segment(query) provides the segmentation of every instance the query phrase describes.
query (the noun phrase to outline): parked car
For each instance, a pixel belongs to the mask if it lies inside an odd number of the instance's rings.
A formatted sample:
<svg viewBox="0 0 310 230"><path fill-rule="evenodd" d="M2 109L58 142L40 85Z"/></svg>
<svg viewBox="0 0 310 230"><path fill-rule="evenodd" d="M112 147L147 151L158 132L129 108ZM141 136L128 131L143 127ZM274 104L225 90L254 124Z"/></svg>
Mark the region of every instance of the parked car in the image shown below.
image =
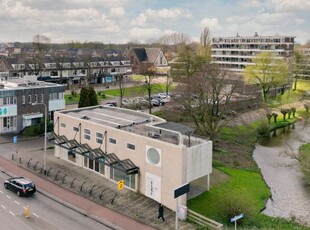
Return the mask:
<svg viewBox="0 0 310 230"><path fill-rule="evenodd" d="M102 105L105 105L103 106L113 107L117 107L117 103L114 101L110 101L108 102Z"/></svg>
<svg viewBox="0 0 310 230"><path fill-rule="evenodd" d="M160 97L161 96L156 95L152 97L152 102L154 100L158 100L159 101L159 105L163 105L167 102Z"/></svg>
<svg viewBox="0 0 310 230"><path fill-rule="evenodd" d="M152 106L158 106L162 105L160 100L157 98L153 99L151 101Z"/></svg>
<svg viewBox="0 0 310 230"><path fill-rule="evenodd" d="M29 196L33 195L36 191L36 187L34 183L30 180L24 177L11 177L13 178L6 179L4 183L4 187L16 193L18 197L19 196Z"/></svg>

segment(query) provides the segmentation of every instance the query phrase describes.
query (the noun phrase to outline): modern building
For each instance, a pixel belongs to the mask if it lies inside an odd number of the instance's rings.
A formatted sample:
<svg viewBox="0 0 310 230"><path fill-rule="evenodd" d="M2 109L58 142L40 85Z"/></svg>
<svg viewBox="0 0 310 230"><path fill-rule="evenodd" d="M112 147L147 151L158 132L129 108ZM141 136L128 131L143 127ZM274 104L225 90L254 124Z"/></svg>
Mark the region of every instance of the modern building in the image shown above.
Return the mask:
<svg viewBox="0 0 310 230"><path fill-rule="evenodd" d="M174 123L168 122L156 116L137 111L114 107L95 106L54 112L54 132L48 134L48 140L55 144L55 156L96 173L116 183L124 179L125 188L138 192L164 205L172 210L176 210L176 201L174 197L174 190L185 184L207 175L206 183L209 187L209 176L212 171L212 141L193 136L193 129ZM182 195L178 200L179 204L186 205L186 195Z"/></svg>
<svg viewBox="0 0 310 230"><path fill-rule="evenodd" d="M214 37L212 40L212 58L213 62L219 64L220 68L228 70L238 74L242 73L246 66L252 65L252 60L255 56L261 52L266 51L272 52L276 58L282 59L286 59L290 58L294 56L294 36L259 36L256 32L254 36L239 36L238 33L236 37Z"/></svg>
<svg viewBox="0 0 310 230"><path fill-rule="evenodd" d="M107 83L116 81L121 77L129 75L132 73L132 68L128 59L112 56L106 59L97 57L81 56L68 57L66 56L59 55L57 56L45 56L39 60L31 57L24 57L20 56L14 57L2 57L0 60L0 72L7 73L9 74L9 78L20 77L29 77L34 76L40 80L54 82L65 81L69 80L73 84L78 83L80 79L87 79L93 83Z"/></svg>
<svg viewBox="0 0 310 230"><path fill-rule="evenodd" d="M143 74L147 73L149 68L154 68L156 74L163 75L167 75L167 74L169 70L169 65L167 60L162 50L163 49L157 48L127 48L124 53L124 57L126 57L129 59L132 66L132 70L134 74Z"/></svg>
<svg viewBox="0 0 310 230"><path fill-rule="evenodd" d="M48 116L52 119L55 111L65 109L64 92L64 86L58 84L35 81L26 81L20 78L7 80L5 79L1 79L0 84L0 134L13 133L17 133L24 129L25 127L40 123L42 123L42 119L45 115L45 105L48 112Z"/></svg>

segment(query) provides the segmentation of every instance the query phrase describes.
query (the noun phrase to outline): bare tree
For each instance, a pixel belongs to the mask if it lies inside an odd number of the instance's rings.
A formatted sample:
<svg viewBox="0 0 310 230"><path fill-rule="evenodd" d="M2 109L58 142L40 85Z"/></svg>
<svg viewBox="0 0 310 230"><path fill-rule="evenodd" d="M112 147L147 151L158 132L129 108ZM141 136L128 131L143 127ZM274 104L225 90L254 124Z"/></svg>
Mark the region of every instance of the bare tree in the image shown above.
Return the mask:
<svg viewBox="0 0 310 230"><path fill-rule="evenodd" d="M198 71L190 77L182 78L181 85L180 83L176 90L181 96L177 99L179 103L183 105L187 113L194 122L196 128L200 134L207 136L213 141L216 139L218 132L230 122L233 118L229 118L226 116L231 97L235 89L235 85L228 83L229 77L229 73L219 69L217 65L207 63L202 65L199 71Z"/></svg>
<svg viewBox="0 0 310 230"><path fill-rule="evenodd" d="M44 35L36 35L33 37L32 48L32 52L33 50L32 57L32 70L36 76L40 74L44 56L47 52L51 39Z"/></svg>
<svg viewBox="0 0 310 230"><path fill-rule="evenodd" d="M118 78L118 83L120 95L120 107L124 106L123 105L123 96L124 98L126 88L124 86L124 75L120 75Z"/></svg>
<svg viewBox="0 0 310 230"><path fill-rule="evenodd" d="M154 79L155 81L155 75L156 71L154 67L150 66L150 64L146 63L144 63L145 75L144 74L145 80L145 82L144 86L147 91L148 95L149 109L149 114L153 113L152 112L152 104L151 99L152 99L151 95L155 86Z"/></svg>

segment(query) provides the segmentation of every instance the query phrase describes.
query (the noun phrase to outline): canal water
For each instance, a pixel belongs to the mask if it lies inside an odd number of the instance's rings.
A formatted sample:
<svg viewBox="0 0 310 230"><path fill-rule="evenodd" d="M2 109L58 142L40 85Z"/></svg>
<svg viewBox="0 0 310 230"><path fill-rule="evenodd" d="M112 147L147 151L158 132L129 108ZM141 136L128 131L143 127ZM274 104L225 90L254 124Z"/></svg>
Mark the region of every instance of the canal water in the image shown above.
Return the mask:
<svg viewBox="0 0 310 230"><path fill-rule="evenodd" d="M298 148L306 141L310 142L310 127L305 128L303 124L299 123L292 127L280 130L277 130L277 136L272 135L270 139L262 141L256 144L256 147L253 153L253 156L258 166L261 170L263 176L266 183L270 187L271 197L267 203L263 213L270 216L286 218L291 219L303 224L310 226L310 192L305 187L303 179L303 175L300 170L298 161L292 157L292 154L298 154Z"/></svg>

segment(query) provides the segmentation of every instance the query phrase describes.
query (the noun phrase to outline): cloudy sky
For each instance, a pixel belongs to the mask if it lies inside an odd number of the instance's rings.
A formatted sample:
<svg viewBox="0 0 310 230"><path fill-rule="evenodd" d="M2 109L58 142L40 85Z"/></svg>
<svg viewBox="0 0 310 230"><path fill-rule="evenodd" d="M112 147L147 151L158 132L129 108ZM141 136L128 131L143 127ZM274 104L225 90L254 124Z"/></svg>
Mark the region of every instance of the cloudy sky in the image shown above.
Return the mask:
<svg viewBox="0 0 310 230"><path fill-rule="evenodd" d="M194 41L198 41L200 34L207 25L210 29L213 37L220 36L234 36L238 33L242 36L252 36L256 31L260 35L285 35L296 36L296 41L303 44L310 39L310 0L0 0L0 42L32 41L33 35L42 34L51 38L51 42L88 41L99 41L105 43L126 43L137 39L142 42L175 32L189 35Z"/></svg>

